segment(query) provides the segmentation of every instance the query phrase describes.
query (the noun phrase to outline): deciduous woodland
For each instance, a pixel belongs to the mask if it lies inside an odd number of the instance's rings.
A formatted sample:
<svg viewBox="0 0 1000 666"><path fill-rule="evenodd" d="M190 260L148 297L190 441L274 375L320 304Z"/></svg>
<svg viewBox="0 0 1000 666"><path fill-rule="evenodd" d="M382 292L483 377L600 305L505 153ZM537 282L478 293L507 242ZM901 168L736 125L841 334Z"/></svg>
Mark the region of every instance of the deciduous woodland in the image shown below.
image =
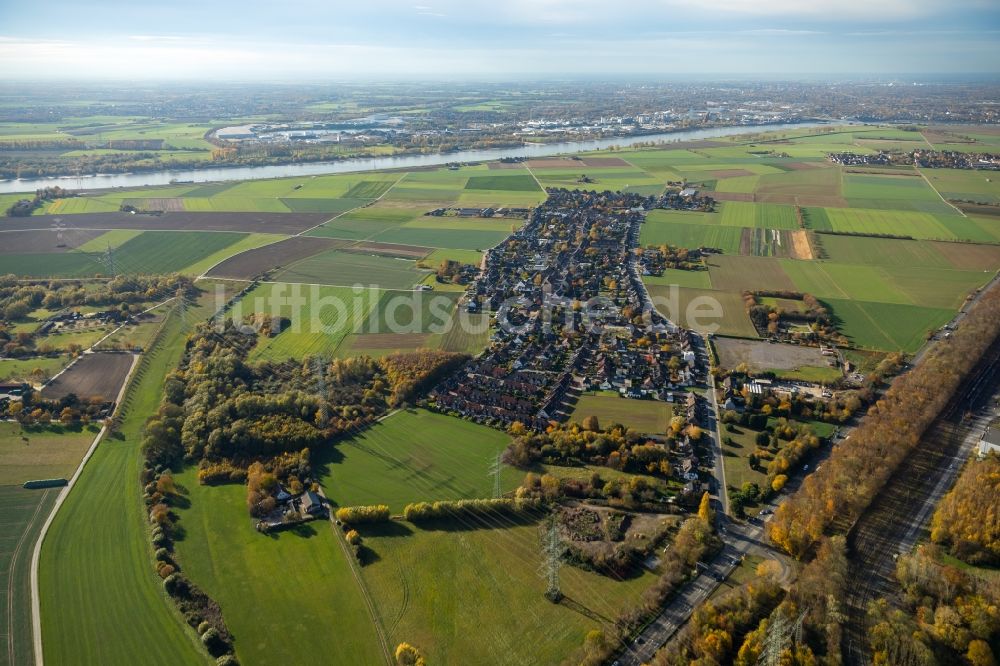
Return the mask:
<svg viewBox="0 0 1000 666"><path fill-rule="evenodd" d="M186 356L180 368L166 378L164 399L157 414L147 423L143 451L152 465L172 466L183 462L199 464L201 481L221 480L227 475L243 481L248 464L258 460L268 464L288 453L299 454L369 424L390 408L400 405L420 387L466 359L463 355L428 351L389 356L379 360L365 356L347 359L249 363L246 357L256 342L256 335L228 321L220 332L210 324L202 325L189 341Z"/></svg>
<svg viewBox="0 0 1000 666"><path fill-rule="evenodd" d="M933 545L919 547L914 553L901 555L898 559L895 575L903 590L902 608L895 608L883 599L873 604L870 612L872 627L869 636L875 664L969 664L976 666L996 664L990 644L995 645L1000 631L1000 587L995 579L985 578L940 563L940 554Z"/></svg>
<svg viewBox="0 0 1000 666"><path fill-rule="evenodd" d="M947 546L952 555L968 563L995 565L1000 564L1000 478L1000 459L995 455L991 455L980 461L974 460L969 463L952 489L940 504L932 520L931 539L935 542Z"/></svg>
<svg viewBox="0 0 1000 666"><path fill-rule="evenodd" d="M898 378L884 396L871 406L861 425L835 449L826 463L806 479L799 491L779 508L770 526L771 538L791 555L804 558L836 523L840 532L854 523L905 457L913 450L925 430L941 412L961 383L1000 333L1000 292L992 289L975 305L949 340L934 347L914 369Z"/></svg>

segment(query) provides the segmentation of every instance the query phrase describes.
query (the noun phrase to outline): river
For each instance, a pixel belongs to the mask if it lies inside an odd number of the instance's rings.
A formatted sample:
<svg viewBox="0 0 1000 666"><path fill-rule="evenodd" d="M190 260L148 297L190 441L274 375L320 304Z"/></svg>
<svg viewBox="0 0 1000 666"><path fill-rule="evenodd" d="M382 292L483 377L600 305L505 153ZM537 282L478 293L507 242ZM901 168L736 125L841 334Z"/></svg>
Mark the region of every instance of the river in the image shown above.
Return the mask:
<svg viewBox="0 0 1000 666"><path fill-rule="evenodd" d="M0 181L0 194L31 192L37 189L56 186L83 190L167 185L173 181L192 182L243 181L249 180L359 172L434 166L455 162L479 162L492 161L507 157L527 157L531 158L604 149L614 146L626 147L646 142L674 142L709 139L748 133L818 127L829 122L812 121L808 122L707 128L666 133L542 144L526 144L520 147L464 150L447 153L345 159L341 161L258 166L153 171L136 173L109 174L10 180Z"/></svg>

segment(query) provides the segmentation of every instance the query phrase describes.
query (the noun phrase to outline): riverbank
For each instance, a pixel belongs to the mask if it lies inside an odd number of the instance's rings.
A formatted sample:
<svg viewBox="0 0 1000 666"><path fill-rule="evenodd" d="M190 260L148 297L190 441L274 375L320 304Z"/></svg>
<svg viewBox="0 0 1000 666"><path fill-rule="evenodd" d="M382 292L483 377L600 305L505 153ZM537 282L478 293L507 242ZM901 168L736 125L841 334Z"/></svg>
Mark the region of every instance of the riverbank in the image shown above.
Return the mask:
<svg viewBox="0 0 1000 666"><path fill-rule="evenodd" d="M515 148L472 149L442 153L349 158L333 161L256 166L186 168L178 170L157 170L133 173L80 175L0 181L0 194L29 193L48 187L89 190L167 185L179 182L192 183L251 180L441 166L454 162L467 163L485 162L508 158L537 158L563 154L605 150L612 147L626 148L641 144L654 143L670 144L675 142L721 138L743 134L797 129L830 125L830 121L803 121L805 122L718 127L653 134L641 134L598 139L549 143L528 143Z"/></svg>

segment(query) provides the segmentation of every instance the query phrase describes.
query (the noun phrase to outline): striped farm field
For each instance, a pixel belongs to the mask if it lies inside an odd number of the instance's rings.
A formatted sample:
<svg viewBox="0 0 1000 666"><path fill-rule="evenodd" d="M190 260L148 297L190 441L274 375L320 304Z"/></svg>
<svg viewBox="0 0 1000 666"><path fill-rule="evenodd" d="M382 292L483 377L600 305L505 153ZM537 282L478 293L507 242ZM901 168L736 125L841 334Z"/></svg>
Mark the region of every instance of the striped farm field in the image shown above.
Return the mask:
<svg viewBox="0 0 1000 666"><path fill-rule="evenodd" d="M785 205L743 202L730 202L721 203L721 219L720 224L728 226L769 228L776 229L797 229L798 225L794 207Z"/></svg>
<svg viewBox="0 0 1000 666"><path fill-rule="evenodd" d="M300 260L275 273L274 279L279 281L346 286L357 284L383 289L394 289L411 290L423 279L424 273L418 270L414 260L337 250L330 250Z"/></svg>
<svg viewBox="0 0 1000 666"><path fill-rule="evenodd" d="M168 320L159 344L149 354L126 397L120 437L106 439L97 449L54 519L42 547L39 574L42 628L45 662L53 664L134 664L138 654L145 665L210 664L208 657L163 590L162 582L153 570L147 518L138 481L143 424L159 405L164 377L177 366L183 352L185 337L196 321L210 314L197 308L185 317L174 315Z"/></svg>
<svg viewBox="0 0 1000 666"><path fill-rule="evenodd" d="M957 236L934 215L915 211L879 210L852 208L826 208L824 213L833 231L839 231L866 234L880 234L929 239L953 239Z"/></svg>
<svg viewBox="0 0 1000 666"><path fill-rule="evenodd" d="M841 263L888 266L912 266L950 268L959 268L963 265L950 261L941 248L988 248L992 246L976 246L954 243L935 243L927 241L891 239L827 234L819 236L821 245L830 260ZM995 265L1000 265L1000 247L995 247ZM976 254L969 254L971 260Z"/></svg>
<svg viewBox="0 0 1000 666"><path fill-rule="evenodd" d="M467 313L464 308L456 308L453 315L451 328L441 336L440 348L446 351L466 353L473 355L479 354L489 345L490 329L490 315L484 314Z"/></svg>
<svg viewBox="0 0 1000 666"><path fill-rule="evenodd" d="M740 249L740 241L742 230L738 227L732 226L704 225L658 221L652 221L648 220L641 226L640 245L659 245L666 244L677 247L692 248L707 247L720 249L728 253L738 253Z"/></svg>
<svg viewBox="0 0 1000 666"><path fill-rule="evenodd" d="M115 267L118 271L146 274L169 273L181 271L222 250L246 238L246 234L231 232L146 231L122 244L114 254Z"/></svg>
<svg viewBox="0 0 1000 666"><path fill-rule="evenodd" d="M282 283L266 283L258 286L234 305L228 316L240 321L255 311L289 318L291 325L273 337L260 339L250 356L254 359L286 360L290 358L301 359L313 354L331 358L346 335L357 329L380 298L381 292L377 290Z"/></svg>
<svg viewBox="0 0 1000 666"><path fill-rule="evenodd" d="M399 411L359 434L338 443L321 479L328 497L341 506L386 503L397 513L409 502L492 497L493 480L487 472L496 454L504 449L511 439L506 433L464 420L420 409ZM504 490L514 489L523 478L523 472L504 466L502 472Z"/></svg>
<svg viewBox="0 0 1000 666"><path fill-rule="evenodd" d="M937 329L952 318L954 310L950 309L835 299L823 299L838 322L838 327L848 338L854 346L889 351L915 352L922 345L928 333Z"/></svg>

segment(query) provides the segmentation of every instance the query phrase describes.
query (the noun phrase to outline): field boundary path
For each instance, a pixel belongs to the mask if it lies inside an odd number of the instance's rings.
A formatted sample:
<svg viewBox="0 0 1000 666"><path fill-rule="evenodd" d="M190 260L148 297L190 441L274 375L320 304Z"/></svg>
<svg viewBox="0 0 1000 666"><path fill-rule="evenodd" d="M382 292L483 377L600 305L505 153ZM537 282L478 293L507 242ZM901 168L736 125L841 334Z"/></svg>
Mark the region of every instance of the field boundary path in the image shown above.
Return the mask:
<svg viewBox="0 0 1000 666"><path fill-rule="evenodd" d="M43 666L44 662L42 638L38 567L43 543L46 535L60 508L81 475L84 468L91 458L108 430L107 424L102 426L68 483L60 492L52 509L49 514L35 543L32 555L30 575L32 630L36 666ZM119 410L122 399L142 356L134 353L130 368L115 399L115 413Z"/></svg>
<svg viewBox="0 0 1000 666"><path fill-rule="evenodd" d="M944 203L956 211L963 217L968 217L966 213L946 199L937 188L933 185L920 168L915 166L914 168L924 181L939 197Z"/></svg>

